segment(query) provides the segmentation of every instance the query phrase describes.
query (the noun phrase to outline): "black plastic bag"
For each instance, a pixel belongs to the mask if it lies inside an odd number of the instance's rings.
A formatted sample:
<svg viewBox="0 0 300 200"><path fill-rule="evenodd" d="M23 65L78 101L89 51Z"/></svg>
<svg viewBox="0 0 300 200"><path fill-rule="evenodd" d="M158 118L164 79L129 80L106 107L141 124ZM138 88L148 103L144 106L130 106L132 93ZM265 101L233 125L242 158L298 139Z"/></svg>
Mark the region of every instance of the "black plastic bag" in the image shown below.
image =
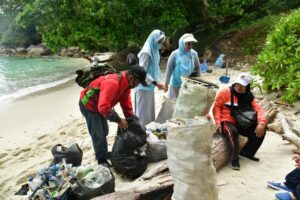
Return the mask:
<svg viewBox="0 0 300 200"><path fill-rule="evenodd" d="M63 159L66 159L66 163L68 164L72 164L73 166L77 166L81 165L83 153L77 143L74 143L76 144L72 144L69 148L67 148L60 144L55 145L51 150L52 154L53 154L54 158L53 162L56 164L62 162Z"/></svg>
<svg viewBox="0 0 300 200"><path fill-rule="evenodd" d="M118 172L127 177L131 179L134 179L138 177L143 174L147 167L148 159L146 155L142 156L139 154L140 148L146 144L146 133L137 120L133 119L127 119L128 123L128 128L125 132L119 129L112 149L111 160L114 167Z"/></svg>
<svg viewBox="0 0 300 200"><path fill-rule="evenodd" d="M75 197L75 199L82 200L88 200L93 198L99 196L107 194L112 193L115 191L115 179L112 175L112 179L104 184L97 188L89 188L84 185L81 181L77 180L77 185L74 189L73 187L73 193Z"/></svg>

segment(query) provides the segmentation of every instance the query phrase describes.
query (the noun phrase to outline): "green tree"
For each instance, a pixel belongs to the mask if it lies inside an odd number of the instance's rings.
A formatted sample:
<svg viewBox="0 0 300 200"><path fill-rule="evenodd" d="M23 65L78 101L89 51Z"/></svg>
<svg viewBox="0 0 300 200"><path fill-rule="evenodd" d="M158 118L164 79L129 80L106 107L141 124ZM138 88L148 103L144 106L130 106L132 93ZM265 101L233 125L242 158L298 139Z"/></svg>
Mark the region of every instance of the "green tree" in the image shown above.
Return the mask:
<svg viewBox="0 0 300 200"><path fill-rule="evenodd" d="M39 34L37 33L36 28L34 21L30 21L26 27L20 27L16 25L16 21L15 20L17 15L23 11L23 5L27 3L31 3L34 1L32 0L0 0L0 12L1 10L0 19L0 25L1 31L0 40L1 44L7 46L11 47L20 46L27 46L31 44L36 44L41 42L41 38Z"/></svg>
<svg viewBox="0 0 300 200"><path fill-rule="evenodd" d="M237 3L236 0L223 0L225 1L212 0L208 4L206 0L192 0L188 1L168 0L163 1L147 0L112 0L108 1L104 0L46 0L35 0L34 3L26 4L23 12L19 14L17 20L20 25L26 26L33 21L37 24L37 30L42 36L45 43L50 47L57 50L60 47L65 47L73 45L90 50L104 47L116 50L135 44L142 44L150 32L154 29L160 29L166 32L168 36L174 36L175 34L184 30L194 30L198 24L204 24L204 27L213 27L217 24L221 23L228 15L233 16L237 16L243 14L243 7L253 2L253 0L242 0Z"/></svg>
<svg viewBox="0 0 300 200"><path fill-rule="evenodd" d="M283 94L282 98L289 102L293 102L300 98L300 8L286 17L282 17L276 26L274 31L267 37L267 41L263 50L259 55L257 59L257 64L252 68L253 72L263 77L264 78L263 85L266 89L271 91L278 90L282 90Z"/></svg>

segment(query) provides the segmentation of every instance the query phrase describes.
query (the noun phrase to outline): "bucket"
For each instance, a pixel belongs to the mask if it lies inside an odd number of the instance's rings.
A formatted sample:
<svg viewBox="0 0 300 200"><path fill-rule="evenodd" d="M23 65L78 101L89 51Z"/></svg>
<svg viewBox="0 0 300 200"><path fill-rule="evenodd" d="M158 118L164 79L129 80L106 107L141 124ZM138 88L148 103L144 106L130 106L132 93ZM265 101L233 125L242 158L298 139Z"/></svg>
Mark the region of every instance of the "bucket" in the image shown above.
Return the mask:
<svg viewBox="0 0 300 200"><path fill-rule="evenodd" d="M220 82L225 83L229 83L230 79L230 77L226 76L223 76L219 77Z"/></svg>

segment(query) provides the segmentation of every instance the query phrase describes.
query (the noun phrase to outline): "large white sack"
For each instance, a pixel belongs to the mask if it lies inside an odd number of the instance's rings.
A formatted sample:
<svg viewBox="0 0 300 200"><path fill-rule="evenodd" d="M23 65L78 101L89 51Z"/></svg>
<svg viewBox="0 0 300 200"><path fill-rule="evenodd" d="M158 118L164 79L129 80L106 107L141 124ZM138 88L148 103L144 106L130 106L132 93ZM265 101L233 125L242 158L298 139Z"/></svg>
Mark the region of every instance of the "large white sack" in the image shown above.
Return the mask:
<svg viewBox="0 0 300 200"><path fill-rule="evenodd" d="M173 114L173 118L191 119L197 116L203 116L207 114L208 114L210 108L215 98L217 90L217 87L213 84L205 82L198 80L193 80L186 78L182 77L182 83L178 97L175 105Z"/></svg>
<svg viewBox="0 0 300 200"><path fill-rule="evenodd" d="M216 175L211 156L211 151L213 135L213 126L210 120L209 122L206 117L201 117L197 119L192 119L180 120L179 124L174 122L174 119L168 122L169 125L167 141L167 148L168 164L174 183L174 190L172 198L174 200L217 200L218 198Z"/></svg>

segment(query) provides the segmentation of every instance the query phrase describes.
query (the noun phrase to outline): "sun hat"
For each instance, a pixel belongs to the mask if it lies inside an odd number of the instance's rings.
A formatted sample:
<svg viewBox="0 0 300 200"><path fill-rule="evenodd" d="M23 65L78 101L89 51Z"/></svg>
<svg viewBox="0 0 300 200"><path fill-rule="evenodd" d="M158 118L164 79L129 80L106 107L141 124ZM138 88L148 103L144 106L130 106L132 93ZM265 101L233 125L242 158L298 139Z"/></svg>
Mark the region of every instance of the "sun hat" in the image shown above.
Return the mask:
<svg viewBox="0 0 300 200"><path fill-rule="evenodd" d="M182 38L184 42L184 43L189 42L199 42L194 38L193 34L187 33L188 34L184 34L182 37Z"/></svg>
<svg viewBox="0 0 300 200"><path fill-rule="evenodd" d="M242 85L243 86L248 86L252 80L252 78L249 74L245 73L240 73L237 78L236 77L235 83L238 83Z"/></svg>

